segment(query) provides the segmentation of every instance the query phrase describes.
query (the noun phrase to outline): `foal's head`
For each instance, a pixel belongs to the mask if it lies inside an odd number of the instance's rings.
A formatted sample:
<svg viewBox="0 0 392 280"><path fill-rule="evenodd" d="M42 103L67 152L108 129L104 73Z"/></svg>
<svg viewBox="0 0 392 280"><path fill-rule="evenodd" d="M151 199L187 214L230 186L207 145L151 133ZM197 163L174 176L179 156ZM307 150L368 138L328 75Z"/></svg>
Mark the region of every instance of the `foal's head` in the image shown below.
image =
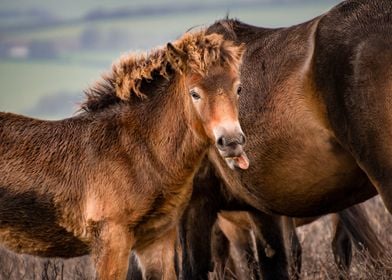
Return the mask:
<svg viewBox="0 0 392 280"><path fill-rule="evenodd" d="M225 158L230 167L236 166L243 169L247 169L249 164L248 159L242 148L245 143L245 136L240 126L238 119L238 99L240 95L241 87L239 79L239 68L244 47L235 45L230 41L225 40L218 34L205 35L203 31L195 34L186 34L176 42L167 44L167 56L169 64L177 71L182 72L185 83L185 90L192 105L196 126L200 132L207 136L211 142L215 144L223 158Z"/></svg>
<svg viewBox="0 0 392 280"><path fill-rule="evenodd" d="M190 108L191 124L195 132L202 137L208 137L210 141L216 145L222 156L232 168L236 166L246 170L249 163L243 148L245 138L238 121L238 100L241 89L239 79L239 69L244 48L224 39L221 35L215 34L206 35L204 31L187 33L174 43L145 55L130 54L121 58L119 62L113 65L112 71L93 87L87 91L87 99L82 107L87 111L99 111L117 104L122 104L148 98L148 92L144 92L146 87L155 83L164 87L160 92L179 92L180 96L185 98L185 107ZM164 83L165 78L168 82Z"/></svg>

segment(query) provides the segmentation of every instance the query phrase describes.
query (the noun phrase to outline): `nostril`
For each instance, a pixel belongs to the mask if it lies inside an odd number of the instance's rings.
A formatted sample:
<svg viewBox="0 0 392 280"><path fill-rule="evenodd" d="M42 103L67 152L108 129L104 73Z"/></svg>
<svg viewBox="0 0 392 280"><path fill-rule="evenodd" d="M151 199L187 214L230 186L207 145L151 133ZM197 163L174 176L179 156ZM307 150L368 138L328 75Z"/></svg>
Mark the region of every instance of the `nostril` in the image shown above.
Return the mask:
<svg viewBox="0 0 392 280"><path fill-rule="evenodd" d="M224 137L225 136L221 136L217 141L217 145L220 147L225 147L226 141Z"/></svg>

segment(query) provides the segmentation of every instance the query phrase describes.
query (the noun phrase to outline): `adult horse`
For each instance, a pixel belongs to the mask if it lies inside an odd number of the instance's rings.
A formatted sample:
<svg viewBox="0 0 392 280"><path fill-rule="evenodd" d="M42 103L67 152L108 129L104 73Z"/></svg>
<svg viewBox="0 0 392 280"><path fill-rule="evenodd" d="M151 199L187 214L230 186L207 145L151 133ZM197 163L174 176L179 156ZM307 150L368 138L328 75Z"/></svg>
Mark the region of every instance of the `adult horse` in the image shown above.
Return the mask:
<svg viewBox="0 0 392 280"><path fill-rule="evenodd" d="M16 252L48 257L74 257L86 254L92 254L99 279L125 279L130 251L135 251L143 267L152 274L143 276L149 279L174 279L173 255L167 254L157 264L151 263L150 257L158 243L162 249L172 248L177 222L191 194L192 179L209 146L216 142L224 158L228 157L240 167L247 168L247 160L242 149L245 139L238 121L238 103L239 69L243 48L223 39L220 34L207 35L202 31L186 34L174 43L145 55L130 54L122 58L102 80L88 90L83 112L71 118L54 122L37 120L14 114L0 113L0 242Z"/></svg>
<svg viewBox="0 0 392 280"><path fill-rule="evenodd" d="M379 193L389 211L392 212L392 150L389 142L392 135L392 2L388 0L371 1L359 0L347 0L313 20L287 28L269 29L248 25L235 20L221 20L208 28L208 32L223 34L226 38L247 45L241 70L242 86L240 105L240 118L247 137L247 150L252 166L246 171L237 170L233 171L226 167L214 149L210 151L209 158L218 174L196 180L195 193L197 188L211 185L214 180L225 184L226 192L259 210L258 218L264 236L276 253L273 257L262 256L264 279L288 279L279 215L301 217L321 215L338 211L365 200ZM202 196L190 205L183 219L181 240L184 248L183 274L187 280L205 278L210 265L207 248L210 232L207 228L213 225L219 205L201 201ZM188 218L202 216L205 220ZM220 199L208 199L215 202Z"/></svg>

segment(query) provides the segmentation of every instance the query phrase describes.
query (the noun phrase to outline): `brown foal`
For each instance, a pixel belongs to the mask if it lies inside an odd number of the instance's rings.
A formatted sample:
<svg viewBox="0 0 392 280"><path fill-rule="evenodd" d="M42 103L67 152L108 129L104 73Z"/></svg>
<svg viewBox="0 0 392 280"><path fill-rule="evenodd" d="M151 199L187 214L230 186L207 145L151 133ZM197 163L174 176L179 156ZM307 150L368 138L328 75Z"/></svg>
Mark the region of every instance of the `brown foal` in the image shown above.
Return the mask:
<svg viewBox="0 0 392 280"><path fill-rule="evenodd" d="M180 39L146 55L131 54L123 57L102 80L86 92L87 98L82 107L84 111L71 118L57 121L43 121L8 113L0 113L0 240L2 244L17 252L49 257L74 257L86 254L92 254L99 279L125 279L131 249L136 252L146 278L172 279L175 275L172 255L160 254L159 264L151 263L153 256L173 244L176 225L191 194L193 177L208 148L215 143L227 163L244 169L248 168L248 160L242 149L245 139L238 121L238 110L239 68L244 47L236 45L217 34L207 35L202 31L184 34Z"/></svg>

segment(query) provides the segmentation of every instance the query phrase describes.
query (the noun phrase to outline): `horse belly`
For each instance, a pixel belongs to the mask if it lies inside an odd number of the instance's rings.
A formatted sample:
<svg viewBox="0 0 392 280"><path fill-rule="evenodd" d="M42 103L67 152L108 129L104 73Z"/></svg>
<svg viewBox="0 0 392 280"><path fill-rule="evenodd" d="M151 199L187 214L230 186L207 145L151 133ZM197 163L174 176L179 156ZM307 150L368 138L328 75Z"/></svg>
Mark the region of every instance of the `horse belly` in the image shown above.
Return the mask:
<svg viewBox="0 0 392 280"><path fill-rule="evenodd" d="M264 110L262 115L257 119L249 116L249 124L253 121L248 138L248 148L251 165L250 171L243 173L241 180L258 201L252 200L258 204L258 208L289 216L315 216L338 211L372 197L376 193L366 175L359 167L352 155L340 144L331 128L326 107L319 94L313 86L311 70L306 70L309 65L305 63L281 86L288 91L277 90L271 94L270 106L274 110Z"/></svg>
<svg viewBox="0 0 392 280"><path fill-rule="evenodd" d="M354 204L362 202L377 194L376 192L362 171L358 170L345 173L335 172L337 173L331 173L329 177L309 178L300 183L301 175L308 176L308 174L298 173L295 175L287 177L283 180L276 180L274 186L275 191L265 190L265 198L268 199L267 205L270 211L288 216L301 217L306 217L325 214L340 211ZM291 183L286 182L291 179Z"/></svg>
<svg viewBox="0 0 392 280"><path fill-rule="evenodd" d="M51 202L30 193L15 193L2 188L0 195L0 242L7 248L18 253L22 253L46 257L58 257L69 258L89 254L88 245L81 241L70 232L61 226L56 210Z"/></svg>
<svg viewBox="0 0 392 280"><path fill-rule="evenodd" d="M8 227L8 228L0 228L0 243L6 248L16 253L26 254L44 257L50 257L71 258L89 254L89 250L88 246L79 240L67 234L63 234L56 232L54 233L48 230L39 234L35 231L31 232L21 231L18 229Z"/></svg>
<svg viewBox="0 0 392 280"><path fill-rule="evenodd" d="M277 213L290 216L313 216L341 210L353 204L361 202L376 194L366 175L357 165L355 161L334 139L330 134L319 131L316 136L310 133L310 137L298 139L298 149L296 153L292 153L292 147L287 149L288 153L284 154L277 162L266 165L262 179L259 185L263 192L261 196L270 210Z"/></svg>

